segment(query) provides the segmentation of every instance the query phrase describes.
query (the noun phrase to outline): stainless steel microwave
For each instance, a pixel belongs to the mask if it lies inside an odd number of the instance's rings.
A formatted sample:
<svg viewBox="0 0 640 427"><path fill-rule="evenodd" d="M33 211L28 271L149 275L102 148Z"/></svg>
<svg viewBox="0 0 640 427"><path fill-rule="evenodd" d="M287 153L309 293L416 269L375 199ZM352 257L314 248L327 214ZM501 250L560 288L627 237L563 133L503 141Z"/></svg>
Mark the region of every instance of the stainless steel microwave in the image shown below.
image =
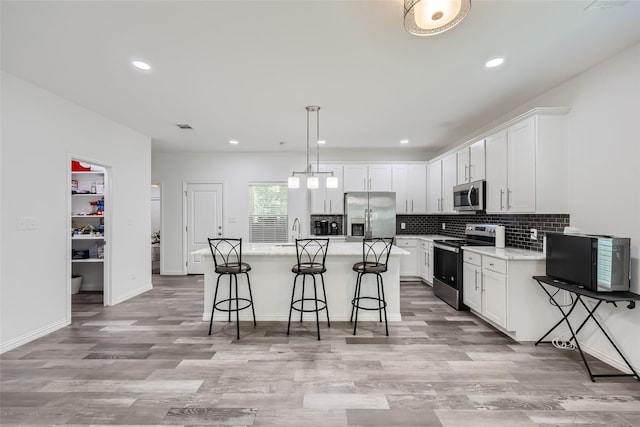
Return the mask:
<svg viewBox="0 0 640 427"><path fill-rule="evenodd" d="M486 191L486 181L480 180L455 186L453 189L453 198L454 210L459 211L485 211Z"/></svg>

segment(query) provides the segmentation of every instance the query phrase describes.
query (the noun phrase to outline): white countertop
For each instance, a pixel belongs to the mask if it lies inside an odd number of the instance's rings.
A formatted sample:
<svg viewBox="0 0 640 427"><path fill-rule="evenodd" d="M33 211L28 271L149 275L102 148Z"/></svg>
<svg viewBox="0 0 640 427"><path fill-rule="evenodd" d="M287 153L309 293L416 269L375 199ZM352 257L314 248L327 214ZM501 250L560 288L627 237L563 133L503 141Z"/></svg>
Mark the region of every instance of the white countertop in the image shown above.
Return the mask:
<svg viewBox="0 0 640 427"><path fill-rule="evenodd" d="M295 243L243 243L242 252L244 256L289 256L296 257ZM331 241L328 248L327 256L357 256L362 257L363 251L361 242L353 242ZM406 255L410 255L410 252L393 245L391 253L392 256ZM207 256L211 256L211 252L209 248L203 248L192 253Z"/></svg>
<svg viewBox="0 0 640 427"><path fill-rule="evenodd" d="M541 252L516 248L507 247L502 249L491 246L464 246L461 248L465 251L491 256L506 260L528 260L532 261L545 260L546 256Z"/></svg>
<svg viewBox="0 0 640 427"><path fill-rule="evenodd" d="M456 237L441 235L433 234L429 234L427 235L396 235L396 239L417 239L427 241L441 240L445 240L460 239Z"/></svg>

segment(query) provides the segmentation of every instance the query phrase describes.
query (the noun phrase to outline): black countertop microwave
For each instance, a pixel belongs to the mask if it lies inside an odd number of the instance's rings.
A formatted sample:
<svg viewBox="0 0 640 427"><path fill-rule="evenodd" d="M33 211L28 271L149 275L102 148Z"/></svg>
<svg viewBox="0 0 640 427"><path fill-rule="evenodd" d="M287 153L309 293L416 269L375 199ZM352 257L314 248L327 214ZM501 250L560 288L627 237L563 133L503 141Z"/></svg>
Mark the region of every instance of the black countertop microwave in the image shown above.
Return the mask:
<svg viewBox="0 0 640 427"><path fill-rule="evenodd" d="M626 291L630 290L630 238L623 238L607 236L561 234L546 232L546 275L588 290L599 292Z"/></svg>
<svg viewBox="0 0 640 427"><path fill-rule="evenodd" d="M457 211L485 211L486 191L486 181L481 180L455 186L453 189L453 199L454 209Z"/></svg>

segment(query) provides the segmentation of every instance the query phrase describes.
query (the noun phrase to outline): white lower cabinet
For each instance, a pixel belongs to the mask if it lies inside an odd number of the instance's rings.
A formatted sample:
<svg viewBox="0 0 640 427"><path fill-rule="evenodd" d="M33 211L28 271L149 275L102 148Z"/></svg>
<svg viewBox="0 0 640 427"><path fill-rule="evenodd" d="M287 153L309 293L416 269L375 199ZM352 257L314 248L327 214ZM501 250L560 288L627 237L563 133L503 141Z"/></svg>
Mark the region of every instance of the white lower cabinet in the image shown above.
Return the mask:
<svg viewBox="0 0 640 427"><path fill-rule="evenodd" d="M506 270L506 261L475 253L463 251L463 302L472 310L494 324L503 328L507 328L507 281Z"/></svg>
<svg viewBox="0 0 640 427"><path fill-rule="evenodd" d="M536 341L560 319L557 309L549 303L549 299L532 276L545 274L545 260L533 259L506 259L463 250L463 302L478 316L517 341Z"/></svg>
<svg viewBox="0 0 640 427"><path fill-rule="evenodd" d="M433 275L433 242L429 241L421 241L420 244L418 254L419 274L420 278L428 284L432 285Z"/></svg>
<svg viewBox="0 0 640 427"><path fill-rule="evenodd" d="M411 253L409 256L400 256L400 277L418 277L418 252L417 239L413 238L396 238L396 246L397 246Z"/></svg>
<svg viewBox="0 0 640 427"><path fill-rule="evenodd" d="M491 321L497 325L506 328L507 324L507 279L506 275L500 274L483 267L482 274L482 314Z"/></svg>

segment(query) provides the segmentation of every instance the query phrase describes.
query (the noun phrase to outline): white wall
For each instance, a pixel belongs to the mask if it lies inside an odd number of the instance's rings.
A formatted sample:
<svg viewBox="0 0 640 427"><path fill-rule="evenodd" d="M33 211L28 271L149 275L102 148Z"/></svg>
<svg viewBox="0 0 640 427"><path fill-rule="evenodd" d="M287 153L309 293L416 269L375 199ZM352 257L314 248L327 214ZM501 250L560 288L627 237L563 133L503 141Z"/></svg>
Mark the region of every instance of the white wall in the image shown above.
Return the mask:
<svg viewBox="0 0 640 427"><path fill-rule="evenodd" d="M161 274L186 274L183 256L185 249L183 243L184 231L183 220L183 184L187 182L215 182L223 184L223 235L230 237L240 237L247 240L249 235L248 218L248 184L259 182L285 182L293 170L305 170L306 153L191 153L154 153L152 157L152 181L162 183L163 210L162 214L161 247ZM290 190L289 201L289 216L292 220L296 216L308 223L306 189Z"/></svg>
<svg viewBox="0 0 640 427"><path fill-rule="evenodd" d="M0 352L8 350L70 323L70 267L66 260L70 233L68 228L69 154L111 166L113 215L111 235L112 301L116 303L151 288L150 259L150 139L4 72L1 76L2 93L1 116L2 127L1 182L2 223L0 286ZM37 230L16 231L16 217L36 217Z"/></svg>

